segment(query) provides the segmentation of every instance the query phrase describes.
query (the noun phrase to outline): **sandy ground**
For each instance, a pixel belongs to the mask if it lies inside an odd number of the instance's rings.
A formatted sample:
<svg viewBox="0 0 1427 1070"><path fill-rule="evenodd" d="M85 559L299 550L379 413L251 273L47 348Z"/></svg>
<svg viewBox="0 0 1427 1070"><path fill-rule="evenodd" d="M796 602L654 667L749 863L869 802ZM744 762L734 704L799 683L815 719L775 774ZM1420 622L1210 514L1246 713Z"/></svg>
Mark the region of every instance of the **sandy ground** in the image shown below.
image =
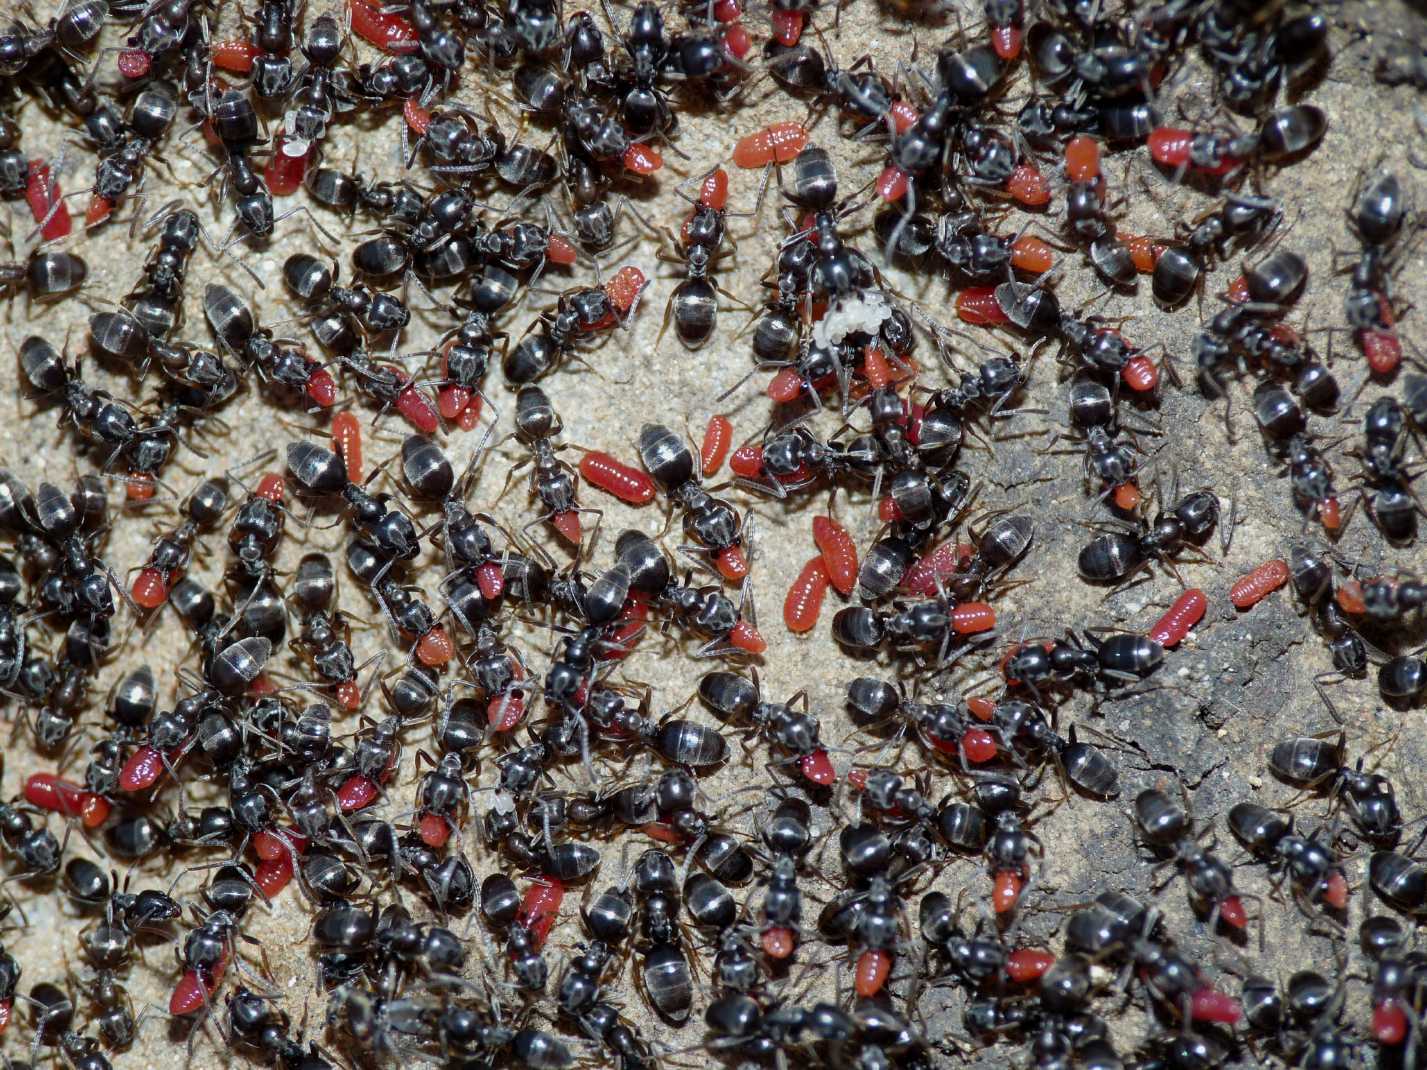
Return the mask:
<svg viewBox="0 0 1427 1070"><path fill-rule="evenodd" d="M1034 827L1046 850L1020 926L1044 938L1062 919L1044 907L1082 901L1106 886L1148 895L1153 871L1132 839L1126 805L1142 787L1183 777L1200 821L1214 821L1240 798L1281 806L1294 796L1263 770L1264 745L1283 735L1334 727L1308 680L1329 668L1328 655L1284 591L1242 617L1227 606L1227 588L1237 576L1301 538L1311 540L1253 426L1244 387L1235 391L1230 439L1220 405L1208 405L1193 388L1172 389L1143 418L1164 430L1153 442L1155 471L1164 484L1213 487L1240 519L1228 557L1179 566L1184 582L1209 592L1210 614L1154 680L1164 688L1092 711L1084 695L1067 700L1059 716L1138 743L1120 754L1123 795L1108 805L1072 796ZM1373 84L1370 57L1388 34L1422 35L1422 19L1399 5L1334 8L1333 67L1309 98L1333 117L1327 137L1307 161L1264 179L1287 213L1281 240L1308 258L1312 279L1292 321L1320 329L1341 325L1346 278L1334 274L1334 254L1354 247L1343 211L1360 169L1382 157L1427 209L1427 177L1409 159L1427 156L1420 95ZM1047 452L1050 437L1065 426L1064 389L1049 351L1039 357L1025 404L1048 412L1010 420L995 451L966 449L960 462L981 484L980 508L1028 510L1038 518L1034 545L997 609L1005 636L1052 635L1087 626L1144 630L1180 591L1169 573L1110 599L1074 577L1075 553L1097 512L1082 490L1077 456ZM634 460L638 425L652 418L697 433L714 411L732 416L740 440L757 436L772 418L758 375L723 403L716 399L750 370L744 313L725 306L715 341L697 353L684 352L671 333L655 345L673 276L653 260L659 241L646 236L621 257L656 276L632 325L545 382L565 424L564 440ZM795 639L779 623L782 593L813 549L810 519L826 507L826 494L801 494L784 503L746 498L755 521L753 582L768 650L759 667L766 692L778 697L804 688L844 771L859 744L841 709L842 688L853 675L896 668L854 663L828 637L835 594L813 635ZM728 159L737 138L775 119L802 119L808 110L764 81L750 86L736 111L680 110L683 131L663 173L634 196L641 216L660 227L682 218L674 184ZM34 331L83 354L87 301L97 307L131 289L154 236L130 239L127 207L117 223L70 241L91 267L84 298L43 309L12 299L3 328L7 352ZM1158 897L1177 935L1209 964L1277 976L1329 961L1328 944L1305 935L1303 920L1289 902L1263 902L1268 953L1214 942L1191 917L1178 882ZM191 265L180 337L207 343L200 303L204 282L221 281L250 295L266 324L299 314L283 295L279 266L294 249L332 250L300 214L284 223L271 245L235 251L268 285L260 297L235 263L200 250ZM1427 756L1414 713L1384 709L1372 680L1333 689L1356 753L1375 743L1408 819L1427 810L1427 790L1414 774ZM198 479L317 429L309 416L276 412L251 388L222 412L229 429L193 441L167 477L183 493ZM0 393L0 458L23 479L66 482L95 464L16 388ZM272 913L254 912L246 928L263 946L294 1021L308 1015L313 1036L324 1009L304 942L311 911L290 888ZM1108 172L1128 230L1165 235L1213 203L1209 196L1169 185L1139 150L1110 158ZM866 1L848 5L827 42L844 64L866 52L883 72L945 41L956 22L911 26ZM64 975L81 922L41 886L18 885L30 923L4 940L26 968L22 987ZM200 136L173 137L164 169L150 169L147 213L175 197L196 208L218 241L231 227L231 203L218 201ZM524 476L499 495L523 448L506 439L514 400L491 371L498 443L483 461L470 501L515 528L527 522ZM751 304L783 231L773 188L756 216L731 221L738 250L718 270L719 284ZM1137 294L1097 299L1096 312L1128 318L1124 329L1142 346L1161 344L1187 374L1196 309L1160 314L1143 284ZM710 665L679 656L650 635L621 675L654 685L657 713L682 705ZM187 645L175 616L165 611L104 671L93 692L100 700L120 669L146 658L171 699ZM398 121L337 125L327 158L375 172L396 174ZM52 157L66 143L65 190L84 188L94 160L32 100L21 109L27 151ZM111 502L120 513L103 553L121 575L141 563L166 514L163 509L122 510L117 484ZM585 546L586 568L609 564L615 534L630 525L656 535L666 523L662 506L630 510L586 487L581 501L605 511L597 538ZM1338 546L1342 555L1382 570L1422 568L1421 546L1392 551L1359 510ZM1361 413L1382 388L1369 384L1349 414L1316 420L1344 489L1353 482ZM833 115L822 117L814 140L833 152L845 192L861 188L881 167L876 148L838 138ZM1016 341L983 334L952 341L939 365L925 336L919 352L929 385ZM172 947L153 946L128 980L136 1005L163 1006L174 976ZM941 324L953 321L944 281L889 271L888 282ZM743 786L768 783L762 747L749 762L734 761L703 784L714 803ZM675 1048L696 1042L701 1019L678 1031L650 1021L626 976L615 989L647 1036ZM142 1041L115 1066L173 1065L184 1049L160 1046L167 1027L150 1019ZM938 872L934 887L983 897L990 884L980 862L959 860ZM278 565L290 568L304 551L335 546L336 532L289 522ZM878 525L866 491L838 497L837 514L865 546ZM1088 266L1073 251L1058 294L1070 308L1101 297ZM7 794L56 758L36 756L19 727L7 761ZM622 863L648 843L633 834L607 844L596 888L622 879ZM412 726L390 812L406 810L415 750L430 746L427 726ZM1397 278L1403 304L1423 301L1424 243L1415 243ZM440 313L420 315L400 340L403 354L427 351L447 323ZM1209 100L1203 74L1193 65L1175 77L1170 94L1191 113ZM547 953L555 972L582 934L570 899ZM1365 369L1346 334L1333 339L1334 368L1351 394ZM155 384L120 380L86 361L85 377L135 401L151 396ZM947 991L923 1001L933 1037L942 1035L962 997ZM221 534L207 538L193 573L211 582L228 555ZM404 431L389 418L368 433L368 456L394 454ZM734 170L730 209L752 211L761 175ZM555 637L527 626L520 641L532 662L542 666ZM589 264L545 276L554 291L590 278ZM1007 219L1054 237L1058 202L1048 214ZM363 619L376 617L353 582L344 583L343 602ZM444 442L462 465L480 436L454 432ZM987 677L981 666L923 688L929 694ZM1244 890L1269 896L1268 876L1252 867L1238 874ZM359 659L387 645L375 627L355 636ZM869 211L849 221L862 249L873 252ZM1402 321L1408 343L1427 351L1420 313ZM1120 1025L1126 1050L1139 1039L1145 1019L1133 1012ZM515 338L537 314L528 304L503 320ZM198 1042L192 1059L205 1065L223 1057L212 1037ZM1227 262L1210 275L1208 293L1218 292L1239 268ZM828 948L807 948L792 971L830 960ZM467 852L482 875L499 864L470 841ZM141 866L136 882L170 881L174 871ZM18 1058L27 1034L12 1026L3 1049ZM1370 899L1365 887L1349 908L1353 929ZM812 425L825 434L838 426L837 414L820 413ZM29 225L21 202L12 206L16 239ZM65 761L78 774L87 747L74 745ZM84 726L87 740L101 734L97 704ZM933 799L953 787L944 771L934 777ZM179 889L190 896L204 875L180 876ZM1308 802L1297 810L1311 825L1324 807ZM1365 875L1365 854L1349 863L1355 885ZM1027 89L1022 73L1007 98L1014 107ZM848 979L841 965L814 994ZM491 784L495 764L484 762L476 786ZM68 849L87 854L95 847L72 835ZM479 79L469 78L461 93L477 100ZM318 210L328 229L354 229ZM807 890L821 900L829 886L813 879ZM548 135L531 127L524 136L540 145ZM585 787L577 769L562 786ZM422 574L429 592L440 571ZM756 905L756 885L739 894Z"/></svg>

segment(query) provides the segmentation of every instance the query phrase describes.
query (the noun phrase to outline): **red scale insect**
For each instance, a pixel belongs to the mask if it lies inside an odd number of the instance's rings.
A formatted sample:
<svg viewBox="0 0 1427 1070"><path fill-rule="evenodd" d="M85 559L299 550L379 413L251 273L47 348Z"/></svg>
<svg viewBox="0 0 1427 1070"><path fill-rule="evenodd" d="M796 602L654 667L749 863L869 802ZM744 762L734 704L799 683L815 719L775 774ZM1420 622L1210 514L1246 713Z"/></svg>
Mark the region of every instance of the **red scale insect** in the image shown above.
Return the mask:
<svg viewBox="0 0 1427 1070"><path fill-rule="evenodd" d="M1160 379L1159 367L1146 355L1140 354L1130 358L1121 369L1121 377L1127 387L1138 393L1152 393L1158 386Z"/></svg>
<svg viewBox="0 0 1427 1070"><path fill-rule="evenodd" d="M426 133L432 120L432 114L414 99L408 98L403 104L402 112L403 118L409 129L419 137Z"/></svg>
<svg viewBox="0 0 1427 1070"><path fill-rule="evenodd" d="M920 113L914 105L907 101L901 99L893 101L889 112L896 134L903 134L920 120Z"/></svg>
<svg viewBox="0 0 1427 1070"><path fill-rule="evenodd" d="M146 790L156 784L165 771L165 756L157 749L147 744L140 747L130 756L120 771L119 786L122 791L133 792Z"/></svg>
<svg viewBox="0 0 1427 1070"><path fill-rule="evenodd" d="M152 566L146 566L140 570L131 587L130 596L135 605L144 610L152 610L166 603L170 591L172 576L166 576L163 571Z"/></svg>
<svg viewBox="0 0 1427 1070"><path fill-rule="evenodd" d="M43 241L52 241L68 236L72 229L71 217L62 197L57 181L53 178L50 167L42 160L30 161L26 191L26 198L36 222L42 224L40 234Z"/></svg>
<svg viewBox="0 0 1427 1070"><path fill-rule="evenodd" d="M1024 42L1024 0L996 0L986 4L987 16L990 27L990 43L998 58L1005 63L1010 63L1019 58Z"/></svg>
<svg viewBox="0 0 1427 1070"><path fill-rule="evenodd" d="M990 722L995 715L996 705L993 700L978 696L973 696L963 699L968 713L977 719L984 722Z"/></svg>
<svg viewBox="0 0 1427 1070"><path fill-rule="evenodd" d="M1053 248L1041 239L1028 235L1023 235L1013 241L1011 248L1011 263L1018 270L1032 274L1043 274L1050 271L1054 266L1055 261Z"/></svg>
<svg viewBox="0 0 1427 1070"><path fill-rule="evenodd" d="M971 544L950 540L939 545L924 555L908 569L901 579L899 586L904 591L926 597L936 596L939 582L944 582L966 566L975 555L977 549Z"/></svg>
<svg viewBox="0 0 1427 1070"><path fill-rule="evenodd" d="M421 44L412 23L401 15L384 13L382 4L375 0L346 0L351 30L368 43L387 53L404 54L416 51Z"/></svg>
<svg viewBox="0 0 1427 1070"><path fill-rule="evenodd" d="M96 226L108 219L114 209L114 203L107 198L94 194L92 194L86 210L85 221L86 228Z"/></svg>
<svg viewBox="0 0 1427 1070"><path fill-rule="evenodd" d="M565 894L564 884L552 877L542 875L532 883L525 893L516 920L530 932L534 949L540 950L558 919L559 909Z"/></svg>
<svg viewBox="0 0 1427 1070"><path fill-rule="evenodd" d="M697 205L718 212L723 212L727 206L729 181L727 173L721 167L711 170L701 181ZM689 228L695 217L695 211L691 210L683 222L680 234L682 242L687 245L689 238Z"/></svg>
<svg viewBox="0 0 1427 1070"><path fill-rule="evenodd" d="M453 421L461 430L469 431L477 427L482 409L482 397L474 388L448 381L437 389L438 410L444 420ZM459 341L453 337L442 347L441 366L441 379L450 379L449 352Z"/></svg>
<svg viewBox="0 0 1427 1070"><path fill-rule="evenodd" d="M317 405L324 408L330 407L335 403L337 396L336 382L328 371L324 368L313 366L314 362L308 365L312 370L305 389L307 396Z"/></svg>
<svg viewBox="0 0 1427 1070"><path fill-rule="evenodd" d="M1075 183L1092 183L1101 177L1099 142L1094 138L1084 135L1078 135L1068 142L1064 154L1066 179Z"/></svg>
<svg viewBox="0 0 1427 1070"><path fill-rule="evenodd" d="M790 48L798 44L806 24L807 16L806 11L793 11L775 8L771 14L772 38L780 45Z"/></svg>
<svg viewBox="0 0 1427 1070"><path fill-rule="evenodd" d="M139 79L147 75L152 65L152 59L148 53L136 48L127 48L119 51L116 61L117 68L122 76L128 79Z"/></svg>
<svg viewBox="0 0 1427 1070"><path fill-rule="evenodd" d="M809 134L806 128L798 122L784 121L772 124L739 140L732 153L733 163L740 168L755 169L775 163L784 163L792 161L808 142Z"/></svg>
<svg viewBox="0 0 1427 1070"><path fill-rule="evenodd" d="M299 854L305 853L309 842L307 837L291 828L274 828L261 830L253 835L252 844L255 855L262 861L272 861L280 858L289 857L294 853Z"/></svg>
<svg viewBox="0 0 1427 1070"><path fill-rule="evenodd" d="M1207 597L1201 589L1191 589L1185 591L1148 633L1149 638L1168 648L1178 645L1204 616L1208 606Z"/></svg>
<svg viewBox="0 0 1427 1070"><path fill-rule="evenodd" d="M642 270L631 264L621 268L605 286L606 294L614 307L612 313L589 327L590 331L608 329L629 316L648 281Z"/></svg>
<svg viewBox="0 0 1427 1070"><path fill-rule="evenodd" d="M715 566L719 572L727 581L736 583L744 579L748 573L747 559L741 546L735 545L723 548L715 557Z"/></svg>
<svg viewBox="0 0 1427 1070"><path fill-rule="evenodd" d="M993 49L999 58L1009 63L1019 57L1022 48L1024 36L1022 28L1018 26L1003 26L993 28L991 39Z"/></svg>
<svg viewBox="0 0 1427 1070"><path fill-rule="evenodd" d="M640 176L646 176L654 173L661 169L663 164L662 157L652 146L642 143L632 143L623 156L623 165L627 171Z"/></svg>
<svg viewBox="0 0 1427 1070"><path fill-rule="evenodd" d="M891 385L895 380L895 373L886 355L879 346L866 346L863 357L858 369L869 385L875 390Z"/></svg>
<svg viewBox="0 0 1427 1070"><path fill-rule="evenodd" d="M487 722L493 732L501 733L510 732L520 724L525 714L524 692L512 689L493 696L487 702Z"/></svg>
<svg viewBox="0 0 1427 1070"><path fill-rule="evenodd" d="M1356 332L1356 340L1363 353L1373 375L1383 378L1392 375L1401 364L1402 356L1401 342L1396 333L1392 305L1384 295L1378 294L1379 318L1384 326L1361 328Z"/></svg>
<svg viewBox="0 0 1427 1070"><path fill-rule="evenodd" d="M255 496L276 504L282 503L285 494L285 478L278 473L267 473L260 479L255 492Z"/></svg>
<svg viewBox="0 0 1427 1070"><path fill-rule="evenodd" d="M1363 589L1361 584L1357 579L1347 578L1340 583L1335 594L1335 599L1343 612L1353 616L1359 616L1366 612L1366 603Z"/></svg>
<svg viewBox="0 0 1427 1070"><path fill-rule="evenodd" d="M1160 257L1167 248L1165 244L1147 236L1130 234L1117 231L1116 237L1128 250L1137 272L1141 274L1152 274Z"/></svg>
<svg viewBox="0 0 1427 1070"><path fill-rule="evenodd" d="M1190 1016L1192 1020L1227 1025L1235 1025L1242 1016L1242 1008L1238 999L1222 993L1207 985L1192 994Z"/></svg>
<svg viewBox="0 0 1427 1070"><path fill-rule="evenodd" d="M836 782L836 771L825 749L821 748L801 757L799 763L800 771L808 781L819 786L826 787Z"/></svg>
<svg viewBox="0 0 1427 1070"><path fill-rule="evenodd" d="M475 580L483 596L492 602L503 594L505 587L505 579L501 564L496 561L488 561L476 567L474 571Z"/></svg>
<svg viewBox="0 0 1427 1070"><path fill-rule="evenodd" d="M1350 889L1345 876L1341 871L1335 870L1325 879L1323 886L1323 900L1331 909L1340 911L1346 908L1350 894Z"/></svg>
<svg viewBox="0 0 1427 1070"><path fill-rule="evenodd" d="M435 814L424 814L418 822L418 834L423 843L428 847L439 850L445 846L451 834L451 827L449 822L442 816Z"/></svg>
<svg viewBox="0 0 1427 1070"><path fill-rule="evenodd" d="M957 293L955 300L955 308L958 316L962 321L976 325L1002 325L1011 322L995 296L996 287L984 286L967 288Z"/></svg>
<svg viewBox="0 0 1427 1070"><path fill-rule="evenodd" d="M336 793L339 808L342 813L351 813L365 808L373 803L381 795L381 786L371 778L361 773L354 773L345 780ZM396 767L398 756L394 750L379 778L382 783L389 781Z"/></svg>
<svg viewBox="0 0 1427 1070"><path fill-rule="evenodd" d="M716 415L709 420L700 449L700 472L705 478L717 472L728 454L733 436L733 425L726 416Z"/></svg>
<svg viewBox="0 0 1427 1070"><path fill-rule="evenodd" d="M638 591L631 591L623 608L606 631L604 659L621 659L631 653L646 625L649 614L648 596Z"/></svg>
<svg viewBox="0 0 1427 1070"><path fill-rule="evenodd" d="M1148 139L1148 145L1152 159L1161 166L1177 169L1191 169L1201 174L1212 177L1223 177L1243 166L1244 159L1222 153L1217 161L1209 164L1197 163L1192 159L1192 150L1196 137L1212 137L1212 135L1196 135L1193 131L1169 127L1159 127L1151 132Z"/></svg>
<svg viewBox="0 0 1427 1070"><path fill-rule="evenodd" d="M908 357L902 356L891 357L879 346L869 346L864 349L863 357L859 370L871 388L878 389L889 386L893 386L914 378L916 369Z"/></svg>
<svg viewBox="0 0 1427 1070"><path fill-rule="evenodd" d="M191 1015L208 1008L225 972L227 963L226 958L205 971L186 970L175 987L170 998L169 1013L176 1017Z"/></svg>
<svg viewBox="0 0 1427 1070"><path fill-rule="evenodd" d="M682 845L686 842L685 838L676 830L667 824L659 822L650 822L640 827L640 830L654 840L677 846Z"/></svg>
<svg viewBox="0 0 1427 1070"><path fill-rule="evenodd" d="M291 882L295 871L295 856L305 853L308 843L307 838L291 829L264 829L255 834L252 841L253 850L260 862L254 873L255 882L269 899L273 898Z"/></svg>
<svg viewBox="0 0 1427 1070"><path fill-rule="evenodd" d="M621 462L609 454L601 451L588 451L582 457L579 464L579 471L587 483L610 494L630 505L644 505L652 501L656 493L656 487L652 479L645 473Z"/></svg>
<svg viewBox="0 0 1427 1070"><path fill-rule="evenodd" d="M289 153L284 135L279 134L275 140L272 153L264 170L264 178L270 193L274 196L286 196L295 193L300 187L315 150L307 145L301 153Z"/></svg>
<svg viewBox="0 0 1427 1070"><path fill-rule="evenodd" d="M253 872L254 882L269 900L275 898L291 881L294 875L294 867L291 858L285 854L272 859L261 861Z"/></svg>
<svg viewBox="0 0 1427 1070"><path fill-rule="evenodd" d="M892 953L886 950L876 949L866 949L859 955L854 972L854 986L857 996L864 998L871 998L881 991L890 973L892 965Z"/></svg>
<svg viewBox="0 0 1427 1070"><path fill-rule="evenodd" d="M24 790L25 800L34 806L70 817L79 817L84 828L93 829L102 825L112 811L112 804L103 796L88 791L81 786L52 773L34 773L27 779Z"/></svg>
<svg viewBox="0 0 1427 1070"><path fill-rule="evenodd" d="M438 668L447 664L455 654L455 647L444 626L437 624L421 636L416 645L415 652L418 662L429 668Z"/></svg>
<svg viewBox="0 0 1427 1070"><path fill-rule="evenodd" d="M830 581L822 556L810 558L790 587L784 603L784 621L789 630L796 634L805 634L815 627Z"/></svg>
<svg viewBox="0 0 1427 1070"><path fill-rule="evenodd" d="M1054 954L1046 949L1034 948L1021 948L1014 951L1007 957L1006 972L1009 979L1016 983L1029 983L1042 977L1056 961Z"/></svg>
<svg viewBox="0 0 1427 1070"><path fill-rule="evenodd" d="M910 175L895 165L888 165L880 174L874 183L874 187L879 197L891 204L901 200L907 193L910 186Z"/></svg>
<svg viewBox="0 0 1427 1070"><path fill-rule="evenodd" d="M561 266L572 266L578 261L578 251L574 244L566 237L552 231L547 239L546 258L548 262Z"/></svg>
<svg viewBox="0 0 1427 1070"><path fill-rule="evenodd" d="M857 584L858 564L856 545L850 534L832 518L825 516L815 516L812 523L813 539L819 550L826 573L833 587L844 596L849 596Z"/></svg>
<svg viewBox="0 0 1427 1070"><path fill-rule="evenodd" d="M723 45L725 54L731 61L738 62L745 60L753 46L752 37L741 23L734 23L728 27L723 36Z"/></svg>
<svg viewBox="0 0 1427 1070"><path fill-rule="evenodd" d="M753 624L745 618L741 618L728 635L728 641L735 647L747 653L754 654L760 654L767 650L767 644Z"/></svg>
<svg viewBox="0 0 1427 1070"><path fill-rule="evenodd" d="M993 876L992 909L998 914L1005 914L1015 909L1025 882L1025 877L1023 873L1011 870L1000 870Z"/></svg>
<svg viewBox="0 0 1427 1070"><path fill-rule="evenodd" d="M1116 508L1127 513L1132 513L1137 509L1143 500L1143 494L1134 482L1130 481L1116 486L1113 491L1111 500Z"/></svg>
<svg viewBox="0 0 1427 1070"><path fill-rule="evenodd" d="M213 42L209 47L209 56L215 68L231 73L247 75L252 72L254 61L259 53L257 46L248 40L237 39Z"/></svg>
<svg viewBox="0 0 1427 1070"><path fill-rule="evenodd" d="M1274 559L1260 565L1234 583L1230 590L1230 601L1237 609L1246 610L1251 608L1274 591L1286 584L1291 576L1288 564L1281 559Z"/></svg>
<svg viewBox="0 0 1427 1070"><path fill-rule="evenodd" d="M788 367L778 371L768 385L765 392L770 399L779 404L787 404L797 400L809 386L794 368Z"/></svg>
<svg viewBox="0 0 1427 1070"><path fill-rule="evenodd" d="M1023 162L1015 168L1006 183L1006 191L1012 198L1025 207L1043 207L1051 202L1051 188L1049 182L1033 164Z"/></svg>
<svg viewBox="0 0 1427 1070"><path fill-rule="evenodd" d="M1396 996L1380 1000L1373 1005L1371 1027L1374 1039L1380 1044L1395 1046L1402 1043L1406 1037L1409 1025L1407 1015L1400 999Z"/></svg>
<svg viewBox="0 0 1427 1070"><path fill-rule="evenodd" d="M994 760L998 753L996 738L991 732L980 728L968 728L963 734L959 742L960 749L967 761L973 764L982 764Z"/></svg>
<svg viewBox="0 0 1427 1070"><path fill-rule="evenodd" d="M582 540L582 529L578 513L572 509L554 514L550 518L550 522L560 535L573 545L579 546Z"/></svg>
<svg viewBox="0 0 1427 1070"><path fill-rule="evenodd" d="M1232 895L1224 898L1219 904L1220 918L1227 924L1236 929L1244 929L1248 923L1247 913L1239 896Z"/></svg>
<svg viewBox="0 0 1427 1070"><path fill-rule="evenodd" d="M985 602L968 602L956 605L951 612L951 620L952 630L959 635L978 634L995 629L996 615L994 607Z"/></svg>
<svg viewBox="0 0 1427 1070"><path fill-rule="evenodd" d="M424 391L418 388L412 381L411 377L392 368L400 385L400 389L393 406L415 429L425 434L434 434L440 426L440 421L438 411Z"/></svg>
<svg viewBox="0 0 1427 1070"><path fill-rule="evenodd" d="M356 483L362 483L363 460L362 443L360 423L354 413L348 409L333 415L331 429L333 451L341 457L345 465L349 481Z"/></svg>
<svg viewBox="0 0 1427 1070"><path fill-rule="evenodd" d="M760 942L765 954L771 959L778 961L784 960L791 956L796 947L795 933L791 929L784 927L770 927L761 933Z"/></svg>
<svg viewBox="0 0 1427 1070"><path fill-rule="evenodd" d="M359 811L374 802L380 793L379 785L363 774L352 774L339 788L336 796L341 812L348 813Z"/></svg>
<svg viewBox="0 0 1427 1070"><path fill-rule="evenodd" d="M131 501L142 502L152 500L157 492L157 486L152 474L131 470L124 479L126 498Z"/></svg>

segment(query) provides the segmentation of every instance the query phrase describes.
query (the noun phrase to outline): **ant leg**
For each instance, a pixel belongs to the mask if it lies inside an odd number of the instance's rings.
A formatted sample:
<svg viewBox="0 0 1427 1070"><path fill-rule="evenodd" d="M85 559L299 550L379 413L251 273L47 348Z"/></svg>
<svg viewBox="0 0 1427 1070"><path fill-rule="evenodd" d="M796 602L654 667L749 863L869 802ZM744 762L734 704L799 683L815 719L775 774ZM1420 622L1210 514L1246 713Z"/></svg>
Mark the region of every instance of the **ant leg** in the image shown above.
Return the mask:
<svg viewBox="0 0 1427 1070"><path fill-rule="evenodd" d="M405 297L405 289L408 283L414 283L421 294L429 303L427 310L432 311L439 310L444 307L435 298L413 269L408 269L403 276L403 297ZM545 262L542 257L542 270ZM535 281L532 277L531 283Z"/></svg>
<svg viewBox="0 0 1427 1070"><path fill-rule="evenodd" d="M672 292L667 301L660 329L656 335L654 346L656 353L666 333L672 319L674 297ZM658 256L662 260L663 256ZM659 253L662 254L662 248Z"/></svg>
<svg viewBox="0 0 1427 1070"><path fill-rule="evenodd" d="M1346 723L1342 715L1327 693L1326 685L1331 683L1335 684L1344 682L1346 678L1340 673L1331 671L1317 675L1313 679L1313 684L1319 697L1337 724L1342 725Z"/></svg>
<svg viewBox="0 0 1427 1070"><path fill-rule="evenodd" d="M317 217L304 205L299 205L277 216L273 221L274 228L279 223L298 214L306 216L310 224L321 234L334 244L340 245L340 240L318 222Z"/></svg>
<svg viewBox="0 0 1427 1070"><path fill-rule="evenodd" d="M1222 560L1227 560L1235 531L1239 521L1237 510L1237 494L1231 494L1230 501L1230 510L1227 523L1220 523L1220 539L1222 554Z"/></svg>

